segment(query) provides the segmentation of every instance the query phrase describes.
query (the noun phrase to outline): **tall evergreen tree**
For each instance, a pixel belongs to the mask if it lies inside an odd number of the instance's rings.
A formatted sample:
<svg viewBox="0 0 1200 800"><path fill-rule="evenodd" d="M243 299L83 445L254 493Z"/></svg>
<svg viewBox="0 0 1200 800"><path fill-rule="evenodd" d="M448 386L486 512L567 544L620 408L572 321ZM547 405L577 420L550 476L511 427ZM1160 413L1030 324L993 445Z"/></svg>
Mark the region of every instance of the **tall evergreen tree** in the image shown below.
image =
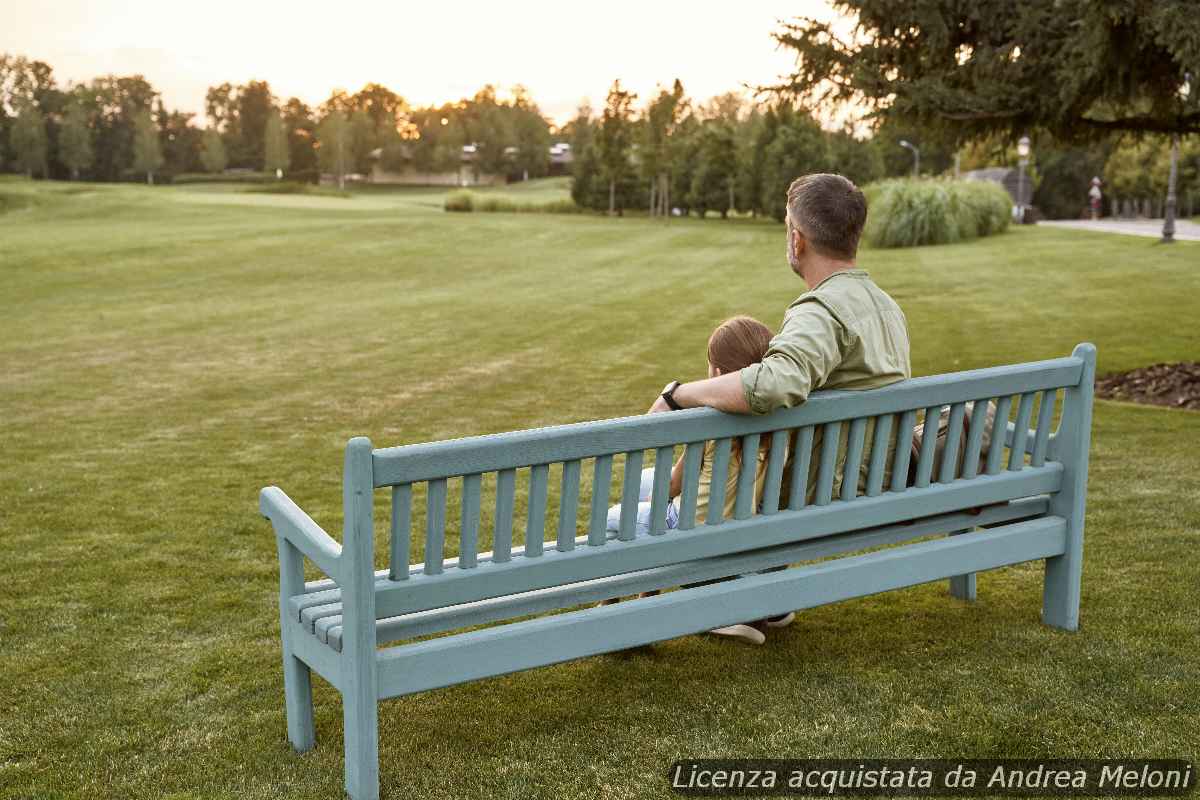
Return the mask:
<svg viewBox="0 0 1200 800"><path fill-rule="evenodd" d="M835 0L834 7L856 21L853 37L841 36L832 23L802 18L786 24L774 35L782 47L796 52L797 69L777 88L817 106L845 102L874 111L882 117L897 117L952 138L977 139L997 132L1014 140L1034 129L1046 130L1061 140L1097 140L1113 132L1185 134L1200 133L1200 90L1182 98L1180 89L1200 63L1200 24L1194 0L1057 0L1045 3L1022 0L977 0L967 3L949 3L944 0Z"/></svg>

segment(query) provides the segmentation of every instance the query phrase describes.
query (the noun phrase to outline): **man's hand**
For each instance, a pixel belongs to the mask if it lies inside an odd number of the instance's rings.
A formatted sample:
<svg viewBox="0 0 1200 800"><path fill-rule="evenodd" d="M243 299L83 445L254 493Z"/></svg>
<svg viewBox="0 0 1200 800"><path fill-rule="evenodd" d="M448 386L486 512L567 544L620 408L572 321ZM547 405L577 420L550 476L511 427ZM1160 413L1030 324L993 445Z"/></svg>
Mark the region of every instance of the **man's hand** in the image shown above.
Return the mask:
<svg viewBox="0 0 1200 800"><path fill-rule="evenodd" d="M649 414L663 412L672 410L662 395L670 388L671 384L669 382L662 390L659 395L646 413Z"/></svg>

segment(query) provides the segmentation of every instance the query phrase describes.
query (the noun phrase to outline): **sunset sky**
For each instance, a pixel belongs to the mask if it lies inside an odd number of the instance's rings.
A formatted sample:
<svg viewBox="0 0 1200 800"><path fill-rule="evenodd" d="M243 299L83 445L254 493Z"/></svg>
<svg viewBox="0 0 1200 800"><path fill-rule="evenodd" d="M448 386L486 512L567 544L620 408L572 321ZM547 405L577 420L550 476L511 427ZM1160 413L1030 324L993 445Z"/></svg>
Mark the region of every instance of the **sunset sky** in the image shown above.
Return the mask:
<svg viewBox="0 0 1200 800"><path fill-rule="evenodd" d="M703 4L610 1L602 4L445 2L412 7L400 2L268 2L213 0L193 5L131 0L50 0L8 4L0 30L0 51L50 62L60 83L83 81L104 73L142 74L162 93L166 106L202 114L205 89L212 84L265 79L280 99L295 96L317 105L336 88L356 90L370 80L385 84L415 105L457 100L489 82L503 88L523 83L549 118L562 123L585 97L598 107L615 77L644 100L657 84L681 78L689 95L702 99L749 84L769 83L790 70L791 56L776 49L770 35L780 20L806 14L827 19L835 14L824 0L751 0L720 6L724 13L709 13Z"/></svg>

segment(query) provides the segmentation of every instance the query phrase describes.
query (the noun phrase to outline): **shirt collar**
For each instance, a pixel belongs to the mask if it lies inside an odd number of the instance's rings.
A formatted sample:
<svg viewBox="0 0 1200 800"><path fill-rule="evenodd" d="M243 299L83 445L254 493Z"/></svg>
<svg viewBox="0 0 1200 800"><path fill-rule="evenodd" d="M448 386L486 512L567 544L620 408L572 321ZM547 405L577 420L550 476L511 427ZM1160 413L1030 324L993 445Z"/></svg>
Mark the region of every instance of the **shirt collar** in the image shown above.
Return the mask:
<svg viewBox="0 0 1200 800"><path fill-rule="evenodd" d="M842 276L860 278L865 278L869 277L869 273L865 269L855 268L840 270L831 274L821 281L809 291L815 291L830 281L838 277Z"/></svg>

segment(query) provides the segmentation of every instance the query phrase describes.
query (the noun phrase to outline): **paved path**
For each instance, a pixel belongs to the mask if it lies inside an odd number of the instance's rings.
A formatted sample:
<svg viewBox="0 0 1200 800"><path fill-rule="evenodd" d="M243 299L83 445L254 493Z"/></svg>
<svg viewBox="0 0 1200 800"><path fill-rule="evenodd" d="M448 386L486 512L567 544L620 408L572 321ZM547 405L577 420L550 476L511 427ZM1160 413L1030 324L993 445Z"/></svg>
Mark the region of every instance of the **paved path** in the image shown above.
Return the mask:
<svg viewBox="0 0 1200 800"><path fill-rule="evenodd" d="M1132 220L1112 219L1094 220L1064 220L1042 221L1038 225L1149 237L1161 238L1163 221L1151 219ZM1176 220L1175 239L1187 241L1200 241L1200 224L1187 220Z"/></svg>

